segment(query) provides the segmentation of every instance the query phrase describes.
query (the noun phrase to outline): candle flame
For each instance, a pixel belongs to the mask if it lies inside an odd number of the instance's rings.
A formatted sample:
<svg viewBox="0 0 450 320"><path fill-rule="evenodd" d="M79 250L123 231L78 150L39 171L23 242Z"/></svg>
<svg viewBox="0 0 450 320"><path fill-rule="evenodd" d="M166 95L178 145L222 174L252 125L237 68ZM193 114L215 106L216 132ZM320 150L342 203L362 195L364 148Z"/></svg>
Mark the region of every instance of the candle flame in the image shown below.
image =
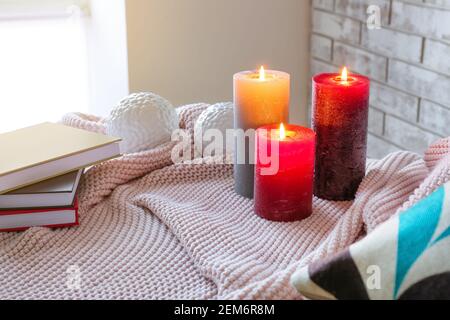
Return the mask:
<svg viewBox="0 0 450 320"><path fill-rule="evenodd" d="M261 66L260 70L259 71L259 80L264 81L265 81L266 77L264 66Z"/></svg>
<svg viewBox="0 0 450 320"><path fill-rule="evenodd" d="M346 67L344 67L341 74L341 81L348 81L348 71Z"/></svg>
<svg viewBox="0 0 450 320"><path fill-rule="evenodd" d="M283 123L280 124L279 134L280 140L284 140L286 138L286 134L285 127Z"/></svg>

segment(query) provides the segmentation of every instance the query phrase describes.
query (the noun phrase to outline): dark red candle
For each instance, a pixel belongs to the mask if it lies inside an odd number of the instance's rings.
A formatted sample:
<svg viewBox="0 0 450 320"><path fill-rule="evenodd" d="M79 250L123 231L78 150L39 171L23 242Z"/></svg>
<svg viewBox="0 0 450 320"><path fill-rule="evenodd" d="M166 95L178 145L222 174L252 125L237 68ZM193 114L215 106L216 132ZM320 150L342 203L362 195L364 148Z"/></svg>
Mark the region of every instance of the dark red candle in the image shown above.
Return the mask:
<svg viewBox="0 0 450 320"><path fill-rule="evenodd" d="M315 146L315 133L310 129L292 125L272 125L259 128L256 133L256 154L254 200L255 211L257 215L268 220L286 222L301 220L309 217L312 213L313 185Z"/></svg>
<svg viewBox="0 0 450 320"><path fill-rule="evenodd" d="M342 74L321 74L313 77L312 114L313 128L317 134L316 151L315 180L314 194L320 198L339 201L350 200L354 199L357 190L365 174L366 160L370 81L367 77L352 74L348 75L345 67Z"/></svg>

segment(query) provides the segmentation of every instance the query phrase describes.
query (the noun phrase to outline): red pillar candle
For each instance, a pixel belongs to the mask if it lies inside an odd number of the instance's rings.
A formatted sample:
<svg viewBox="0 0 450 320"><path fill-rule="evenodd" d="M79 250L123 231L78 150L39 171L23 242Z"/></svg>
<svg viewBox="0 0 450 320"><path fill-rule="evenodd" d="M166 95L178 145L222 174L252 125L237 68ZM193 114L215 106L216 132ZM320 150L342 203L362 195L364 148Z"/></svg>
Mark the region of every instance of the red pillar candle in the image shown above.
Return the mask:
<svg viewBox="0 0 450 320"><path fill-rule="evenodd" d="M256 154L254 200L255 213L261 217L269 220L285 222L303 220L312 214L313 183L315 148L315 133L310 129L292 125L270 125L258 129L256 133Z"/></svg>
<svg viewBox="0 0 450 320"><path fill-rule="evenodd" d="M348 75L345 67L342 74L321 74L313 77L313 89L312 102L313 106L312 115L313 128L317 135L314 195L324 199L341 201L354 199L356 192L365 174L366 162L368 115L370 83L369 78L359 75Z"/></svg>

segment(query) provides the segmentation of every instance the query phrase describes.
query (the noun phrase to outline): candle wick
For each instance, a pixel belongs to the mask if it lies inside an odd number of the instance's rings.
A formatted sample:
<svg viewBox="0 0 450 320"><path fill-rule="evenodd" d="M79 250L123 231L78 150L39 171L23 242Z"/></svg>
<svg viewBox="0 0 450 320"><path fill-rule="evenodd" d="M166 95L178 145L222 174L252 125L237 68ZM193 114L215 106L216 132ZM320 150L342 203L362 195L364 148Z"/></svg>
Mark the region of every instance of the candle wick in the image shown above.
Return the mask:
<svg viewBox="0 0 450 320"><path fill-rule="evenodd" d="M264 66L261 66L260 70L259 71L259 80L261 81L265 81L266 77Z"/></svg>

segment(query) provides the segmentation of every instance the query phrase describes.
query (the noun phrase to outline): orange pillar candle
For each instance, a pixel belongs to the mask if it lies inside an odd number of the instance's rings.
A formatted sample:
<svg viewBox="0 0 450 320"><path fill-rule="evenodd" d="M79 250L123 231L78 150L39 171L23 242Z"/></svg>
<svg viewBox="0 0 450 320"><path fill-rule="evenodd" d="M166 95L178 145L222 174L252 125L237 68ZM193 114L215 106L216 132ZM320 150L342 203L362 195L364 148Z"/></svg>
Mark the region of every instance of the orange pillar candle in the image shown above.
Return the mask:
<svg viewBox="0 0 450 320"><path fill-rule="evenodd" d="M289 123L290 75L284 72L269 70L265 70L262 66L259 71L248 71L237 73L234 77L234 128L246 131L250 129L255 130L262 126L278 123ZM249 198L253 198L254 181L254 165L255 161L254 148L254 131L253 134L249 134L246 141L236 141L235 146L234 173L235 183L235 189L238 194Z"/></svg>

